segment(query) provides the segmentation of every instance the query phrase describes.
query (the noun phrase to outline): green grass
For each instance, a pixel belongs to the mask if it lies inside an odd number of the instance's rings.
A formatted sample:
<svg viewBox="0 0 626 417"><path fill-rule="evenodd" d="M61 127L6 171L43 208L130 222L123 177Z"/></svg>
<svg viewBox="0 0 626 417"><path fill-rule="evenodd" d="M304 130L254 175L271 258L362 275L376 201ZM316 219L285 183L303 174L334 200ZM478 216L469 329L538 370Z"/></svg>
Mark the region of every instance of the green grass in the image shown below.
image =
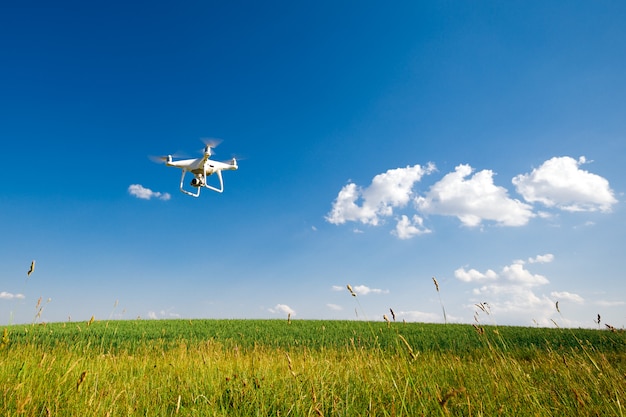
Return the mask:
<svg viewBox="0 0 626 417"><path fill-rule="evenodd" d="M591 330L484 326L478 329L468 325L332 321L222 320L134 321L8 326L0 344L0 415L45 416L49 415L242 416L378 416L462 415L466 416L625 415L626 388L626 335L622 332Z"/></svg>

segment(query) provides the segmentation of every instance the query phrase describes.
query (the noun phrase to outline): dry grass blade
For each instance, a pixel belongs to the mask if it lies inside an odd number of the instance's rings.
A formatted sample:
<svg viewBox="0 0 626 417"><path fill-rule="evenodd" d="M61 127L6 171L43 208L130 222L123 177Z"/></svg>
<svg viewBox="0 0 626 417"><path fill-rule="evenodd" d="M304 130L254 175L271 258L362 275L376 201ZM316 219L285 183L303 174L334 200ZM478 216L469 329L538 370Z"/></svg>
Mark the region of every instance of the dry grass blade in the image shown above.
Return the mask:
<svg viewBox="0 0 626 417"><path fill-rule="evenodd" d="M408 342L402 335L398 335L399 338L403 343L407 349L408 353L414 361L417 357L419 353L418 351L418 354L414 353L413 349Z"/></svg>
<svg viewBox="0 0 626 417"><path fill-rule="evenodd" d="M448 401L455 396L464 392L465 392L465 389L466 388L462 387L458 389L453 389L449 391L443 396L439 402L440 406L445 409Z"/></svg>
<svg viewBox="0 0 626 417"><path fill-rule="evenodd" d="M286 357L288 361L288 368L293 377L296 377L296 373L293 371L292 362L292 361L288 353L286 351L285 353Z"/></svg>

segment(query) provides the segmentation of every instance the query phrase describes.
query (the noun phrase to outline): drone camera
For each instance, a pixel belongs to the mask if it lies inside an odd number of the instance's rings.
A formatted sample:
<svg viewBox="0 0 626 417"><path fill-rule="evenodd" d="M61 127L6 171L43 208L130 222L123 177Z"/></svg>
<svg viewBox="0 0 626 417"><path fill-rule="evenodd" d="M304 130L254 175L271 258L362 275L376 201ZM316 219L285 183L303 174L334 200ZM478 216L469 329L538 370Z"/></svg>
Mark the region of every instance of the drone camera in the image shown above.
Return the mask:
<svg viewBox="0 0 626 417"><path fill-rule="evenodd" d="M196 177L191 180L190 185L197 188L203 186L204 184L203 180L199 178Z"/></svg>

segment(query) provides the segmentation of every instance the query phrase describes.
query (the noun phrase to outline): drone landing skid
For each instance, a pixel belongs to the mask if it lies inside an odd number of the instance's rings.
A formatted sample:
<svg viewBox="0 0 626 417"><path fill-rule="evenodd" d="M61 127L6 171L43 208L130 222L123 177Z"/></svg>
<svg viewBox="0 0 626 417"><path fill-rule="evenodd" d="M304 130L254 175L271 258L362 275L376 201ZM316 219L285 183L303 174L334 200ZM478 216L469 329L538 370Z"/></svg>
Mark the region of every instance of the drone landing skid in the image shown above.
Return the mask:
<svg viewBox="0 0 626 417"><path fill-rule="evenodd" d="M217 171L216 173L220 183L220 188L212 186L207 183L207 178L206 171L204 171L204 175L200 181L200 184L197 186L193 186L196 188L196 192L194 193L184 189L184 179L188 170L183 169L180 184L180 191L185 194L194 197L199 197L202 186L203 187L219 193L222 193L224 189L223 185L223 181L221 171Z"/></svg>

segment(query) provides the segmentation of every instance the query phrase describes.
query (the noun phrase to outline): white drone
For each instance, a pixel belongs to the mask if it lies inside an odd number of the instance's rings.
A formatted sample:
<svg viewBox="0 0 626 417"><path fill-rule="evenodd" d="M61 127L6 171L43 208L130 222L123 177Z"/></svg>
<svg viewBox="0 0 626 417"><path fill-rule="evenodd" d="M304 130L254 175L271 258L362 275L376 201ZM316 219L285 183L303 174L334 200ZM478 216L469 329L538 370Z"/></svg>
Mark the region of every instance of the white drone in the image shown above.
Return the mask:
<svg viewBox="0 0 626 417"><path fill-rule="evenodd" d="M212 149L220 143L213 141L205 143L204 151L204 155L199 158L178 160L174 161L171 154L157 159L164 161L166 166L176 167L182 169L182 174L180 184L180 191L190 196L198 197L202 187L221 193L224 189L222 174L222 170L237 170L238 166L235 157L229 162L221 162L210 159L212 153ZM196 192L190 192L184 188L184 179L187 172L191 172L194 176L190 183L192 187L196 188ZM219 180L219 188L208 184L207 178L212 174L216 174Z"/></svg>

